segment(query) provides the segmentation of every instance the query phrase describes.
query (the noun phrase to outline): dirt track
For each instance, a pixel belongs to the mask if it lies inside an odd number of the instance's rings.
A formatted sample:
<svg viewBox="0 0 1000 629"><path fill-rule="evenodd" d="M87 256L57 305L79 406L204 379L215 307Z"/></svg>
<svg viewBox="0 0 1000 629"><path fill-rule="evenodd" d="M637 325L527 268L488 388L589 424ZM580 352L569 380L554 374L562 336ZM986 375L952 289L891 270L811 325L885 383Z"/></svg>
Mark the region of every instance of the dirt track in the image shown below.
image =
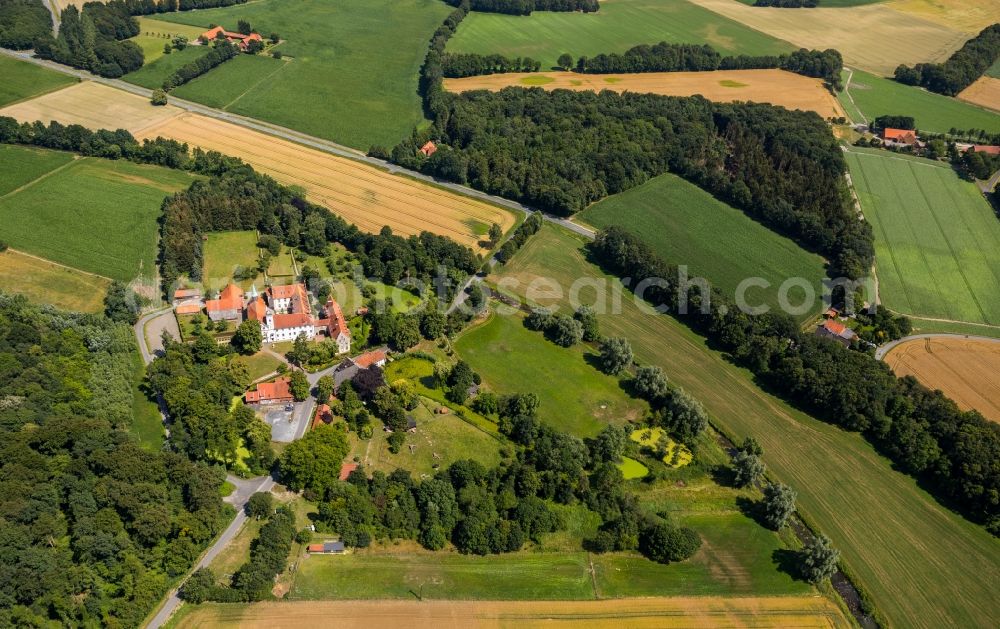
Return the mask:
<svg viewBox="0 0 1000 629"><path fill-rule="evenodd" d="M14 117L21 121L56 120L65 124L76 123L91 128L125 128L141 139L162 136L244 159L258 170L286 184L300 186L309 193L309 199L328 208L363 229L376 232L385 224L401 235L415 234L425 230L446 236L475 249L491 223L496 221L505 231L516 222L513 214L498 207L407 178L391 174L368 165L320 151L227 122L188 112L173 106L153 107L142 97L92 82L88 81L0 110L0 114Z"/></svg>
<svg viewBox="0 0 1000 629"><path fill-rule="evenodd" d="M846 116L840 104L819 80L780 70L722 70L709 72L671 72L620 74L582 74L567 72L523 73L500 74L457 79L446 79L444 85L447 90L457 92L478 89L498 90L508 86L541 87L546 89L595 90L608 90L680 96L700 94L711 100L720 102L743 101L765 102L790 108L816 111L823 118Z"/></svg>
<svg viewBox="0 0 1000 629"><path fill-rule="evenodd" d="M893 348L883 359L898 376L912 375L923 384L933 389L940 389L963 409L976 409L988 419L1000 423L1000 342L943 337L910 340Z"/></svg>
<svg viewBox="0 0 1000 629"><path fill-rule="evenodd" d="M340 628L378 629L400 627L438 629L446 628L541 627L593 628L626 627L637 629L696 627L719 629L742 627L774 627L829 628L850 626L836 607L826 599L818 597L770 597L752 598L686 597L602 600L598 601L533 601L529 602L461 601L343 601L261 603L250 605L202 604L183 616L175 626L181 628L204 626L258 628L291 628L300 629L336 626Z"/></svg>

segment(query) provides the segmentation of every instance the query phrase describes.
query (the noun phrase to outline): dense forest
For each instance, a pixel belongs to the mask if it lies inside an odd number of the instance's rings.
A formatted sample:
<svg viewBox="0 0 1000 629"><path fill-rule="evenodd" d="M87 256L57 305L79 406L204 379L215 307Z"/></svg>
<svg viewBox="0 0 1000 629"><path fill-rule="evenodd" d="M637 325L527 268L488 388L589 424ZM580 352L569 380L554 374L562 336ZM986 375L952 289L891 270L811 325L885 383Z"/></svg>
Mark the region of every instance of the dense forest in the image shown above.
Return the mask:
<svg viewBox="0 0 1000 629"><path fill-rule="evenodd" d="M212 69L228 60L235 58L239 53L239 48L225 40L220 40L212 43L212 50L206 54L182 66L164 80L162 87L166 92L186 83L208 72Z"/></svg>
<svg viewBox="0 0 1000 629"><path fill-rule="evenodd" d="M815 78L821 78L831 85L839 89L841 82L840 74L843 67L843 59L838 51L830 49L824 51L801 49L790 54L761 56L738 55L724 57L709 45L684 44L661 42L655 45L642 45L634 47L623 53L600 54L593 57L582 57L577 60L576 71L584 73L621 73L755 69L778 68Z"/></svg>
<svg viewBox="0 0 1000 629"><path fill-rule="evenodd" d="M709 307L697 308L705 300L696 288L689 293L690 313L679 316L745 367L749 368L769 389L817 417L848 430L860 432L901 470L917 478L943 501L1000 536L1000 426L987 421L975 411L964 412L941 393L928 390L911 377L896 378L885 364L862 352L849 350L834 342L803 333L789 316L777 312L754 316L744 313L719 292L713 290ZM642 278L666 278L668 283L647 290L644 297L655 305L665 305L670 312L676 312L678 294L675 269L638 239L615 226L600 233L591 246L591 253L608 272L635 280Z"/></svg>
<svg viewBox="0 0 1000 629"><path fill-rule="evenodd" d="M981 77L990 66L1000 59L1000 22L982 30L976 37L969 40L943 63L919 63L912 67L903 65L897 67L894 74L895 80L908 85L918 85L934 92L950 96L956 95Z"/></svg>
<svg viewBox="0 0 1000 629"><path fill-rule="evenodd" d="M138 69L143 65L144 57L142 50L136 43L126 40L139 34L138 20L131 16L124 1L113 0L109 3L87 2L80 11L76 6L71 5L62 11L58 37L53 38L50 32L35 40L34 48L37 56L77 68L87 70L104 77L116 78Z"/></svg>
<svg viewBox="0 0 1000 629"><path fill-rule="evenodd" d="M18 50L26 50L34 47L34 42L47 35L51 35L52 29L52 20L50 12L40 0L0 0L0 47Z"/></svg>
<svg viewBox="0 0 1000 629"><path fill-rule="evenodd" d="M599 0L444 0L449 4L456 7L466 5L473 11L498 13L516 15L529 15L534 11L546 11L569 12L577 11L588 12L595 12L599 10Z"/></svg>
<svg viewBox="0 0 1000 629"><path fill-rule="evenodd" d="M539 70L542 64L538 61L527 57L510 59L501 55L482 55L471 53L447 53L442 58L442 69L444 77L453 78L515 72L534 72Z"/></svg>
<svg viewBox="0 0 1000 629"><path fill-rule="evenodd" d="M52 308L29 305L25 299L0 295L0 452L0 626L137 626L168 589L174 579L185 573L210 539L219 532L229 517L219 496L223 473L175 453L144 450L128 432L132 419L132 366L136 349L132 329L99 316L62 313Z"/></svg>

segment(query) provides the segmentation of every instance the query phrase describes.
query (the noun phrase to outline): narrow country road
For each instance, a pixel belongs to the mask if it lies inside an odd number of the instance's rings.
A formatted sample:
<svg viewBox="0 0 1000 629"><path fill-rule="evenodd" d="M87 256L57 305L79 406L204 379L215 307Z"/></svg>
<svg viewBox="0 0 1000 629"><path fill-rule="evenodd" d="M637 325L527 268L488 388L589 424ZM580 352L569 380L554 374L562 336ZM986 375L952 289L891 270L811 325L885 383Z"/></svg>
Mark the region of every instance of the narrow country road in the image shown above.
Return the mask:
<svg viewBox="0 0 1000 629"><path fill-rule="evenodd" d="M933 333L931 334L921 334L908 336L886 344L878 348L875 353L876 359L881 360L893 349L899 345L913 340L942 338L951 339L960 339L982 341L1000 343L1000 339L996 338L971 335L954 334L944 333Z"/></svg>

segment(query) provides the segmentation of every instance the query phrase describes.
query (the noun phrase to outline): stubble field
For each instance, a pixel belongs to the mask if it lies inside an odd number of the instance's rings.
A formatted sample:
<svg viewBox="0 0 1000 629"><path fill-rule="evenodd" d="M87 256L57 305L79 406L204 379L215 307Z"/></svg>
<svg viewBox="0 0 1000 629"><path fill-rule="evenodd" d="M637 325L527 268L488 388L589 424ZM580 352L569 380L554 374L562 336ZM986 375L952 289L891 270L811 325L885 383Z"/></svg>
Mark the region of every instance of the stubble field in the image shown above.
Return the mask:
<svg viewBox="0 0 1000 629"><path fill-rule="evenodd" d="M162 136L243 159L260 171L287 185L301 186L311 201L324 206L365 230L377 232L386 224L401 235L416 234L425 230L450 237L462 244L480 250L479 243L491 223L496 222L506 231L515 224L513 213L492 205L383 171L371 166L333 155L219 120L186 112L174 106L153 107L144 98L92 82L84 83L0 110L0 115L12 116L22 121L57 120L65 124L76 123L92 128L125 128L141 139Z"/></svg>
<svg viewBox="0 0 1000 629"><path fill-rule="evenodd" d="M884 5L896 11L912 15L972 34L977 33L990 24L995 23L1000 15L1000 0L891 0Z"/></svg>
<svg viewBox="0 0 1000 629"><path fill-rule="evenodd" d="M815 8L804 10L753 7L730 0L690 0L695 4L776 38L810 49L834 48L840 51L846 63L884 75L891 75L898 65L943 61L969 38L969 33L913 15L895 11L882 4L874 4L845 8Z"/></svg>
<svg viewBox="0 0 1000 629"><path fill-rule="evenodd" d="M939 389L966 410L975 409L992 421L1000 423L1000 342L956 337L941 337L929 339L917 339L900 344L894 348L883 359L898 376L912 375L930 389Z"/></svg>
<svg viewBox="0 0 1000 629"><path fill-rule="evenodd" d="M459 79L445 79L445 89L455 92L482 89L495 91L509 86L542 87L548 90L563 89L578 91L596 91L607 90L677 96L690 96L698 94L716 102L747 101L770 103L788 108L814 111L824 118L845 116L844 111L837 99L823 86L822 81L781 70L726 70L706 72L674 72L619 74L582 74L569 72L513 73L478 76Z"/></svg>
<svg viewBox="0 0 1000 629"><path fill-rule="evenodd" d="M982 76L970 86L957 95L959 99L984 107L1000 111L1000 78L995 78L991 76Z"/></svg>

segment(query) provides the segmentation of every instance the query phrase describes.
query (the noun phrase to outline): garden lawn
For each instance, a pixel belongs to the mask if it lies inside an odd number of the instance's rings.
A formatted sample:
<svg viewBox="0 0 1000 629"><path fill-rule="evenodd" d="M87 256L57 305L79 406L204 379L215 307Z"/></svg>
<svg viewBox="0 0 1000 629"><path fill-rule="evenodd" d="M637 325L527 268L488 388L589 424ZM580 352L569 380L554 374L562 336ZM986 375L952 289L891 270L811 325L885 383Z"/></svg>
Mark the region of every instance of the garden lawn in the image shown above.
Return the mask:
<svg viewBox="0 0 1000 629"><path fill-rule="evenodd" d="M439 405L444 406L467 422L492 435L498 434L497 426L493 421L463 405L456 404L446 399L443 390L435 387L434 364L430 361L422 358L412 357L406 357L390 362L385 369L385 377L388 383L394 382L399 379L409 380L414 384L415 392Z"/></svg>
<svg viewBox="0 0 1000 629"><path fill-rule="evenodd" d="M42 67L29 62L0 55L0 107L41 95L77 83L77 79L59 72Z"/></svg>
<svg viewBox="0 0 1000 629"><path fill-rule="evenodd" d="M175 36L184 36L191 42L195 41L206 29L168 22L145 16L138 16L140 34L130 39L143 49L145 65L147 66L163 57L170 56L164 53L164 44L170 44ZM208 51L209 47L193 46L188 47L201 49L202 54ZM171 55L179 53L176 49L171 52Z"/></svg>
<svg viewBox="0 0 1000 629"><path fill-rule="evenodd" d="M168 55L160 54L155 60L151 61L147 58L147 62L139 69L121 77L126 81L150 89L157 89L161 88L165 80L182 66L196 60L211 51L210 47L200 46L189 46L181 51L175 51ZM160 42L167 41L156 39Z"/></svg>
<svg viewBox="0 0 1000 629"><path fill-rule="evenodd" d="M709 44L724 55L737 54L757 55L778 54L795 50L790 45L684 0L615 0L601 3L600 12L586 14L578 12L535 12L529 17L473 12L465 19L448 45L447 52L460 53L500 54L510 57L531 57L541 62L544 70L555 66L557 58L567 52L575 58L603 53L621 53L637 45L658 43L664 41L675 43Z"/></svg>
<svg viewBox="0 0 1000 629"><path fill-rule="evenodd" d="M231 7L166 14L158 19L206 28L213 22L234 30L237 20L246 19L265 36L276 31L284 42L273 48L290 58L278 72L265 76L278 62L274 60L247 61L242 58L226 63L177 91L177 96L213 105L226 105L228 110L365 150L373 144L392 146L424 121L418 91L418 76L431 36L453 8L438 0L263 0Z"/></svg>
<svg viewBox="0 0 1000 629"><path fill-rule="evenodd" d="M218 290L230 282L237 267L248 268L254 267L258 264L259 252L257 245L257 234L253 231L233 231L229 232L209 232L203 248L204 265L202 282L207 290ZM238 283L244 290L248 289L254 282L249 280ZM259 278L261 285L258 290L263 290L263 280Z"/></svg>
<svg viewBox="0 0 1000 629"><path fill-rule="evenodd" d="M582 437L593 437L609 424L621 425L630 421L641 421L648 407L645 403L629 397L622 388L618 378L606 375L594 366L597 355L592 349L581 344L566 349L546 339L543 334L525 328L522 315L494 314L489 321L465 332L454 344L458 355L480 374L487 385L500 394L536 392L540 399L538 417L554 428Z"/></svg>
<svg viewBox="0 0 1000 629"><path fill-rule="evenodd" d="M712 422L738 441L751 434L763 445L765 461L773 477L797 489L799 510L812 525L832 538L847 569L854 575L892 625L902 627L991 626L1000 614L1000 601L991 587L1000 575L1000 546L986 531L951 512L918 487L913 479L897 471L860 436L814 419L757 387L751 374L728 363L721 354L708 348L705 340L669 316L645 314L626 296L621 314L601 316L602 333L630 338L639 363L660 365L674 384L680 385L704 405ZM540 276L557 278L565 285L584 274L599 280L609 277L584 259L584 238L548 224L526 244L501 273L524 280Z"/></svg>
<svg viewBox="0 0 1000 629"><path fill-rule="evenodd" d="M936 133L947 133L951 129L983 129L992 133L1000 133L1000 114L945 96L933 93L920 88L909 86L856 69L847 90L839 93L839 98L851 116L855 117L858 110L868 122L881 115L899 115L914 116L916 129ZM856 108L852 107L847 94L848 90ZM842 74L846 83L847 71ZM865 122L857 118L854 122Z"/></svg>
<svg viewBox="0 0 1000 629"><path fill-rule="evenodd" d="M877 273L882 301L890 309L911 315L982 324L1000 325L1000 223L989 204L974 184L963 181L947 164L880 151L851 148L847 159L865 216L871 222L875 235Z"/></svg>
<svg viewBox="0 0 1000 629"><path fill-rule="evenodd" d="M232 360L244 364L247 368L250 375L251 379L255 381L275 372L283 362L270 353L261 352L250 356L238 356Z"/></svg>
<svg viewBox="0 0 1000 629"><path fill-rule="evenodd" d="M804 278L812 286L815 295L821 295L825 261L819 256L806 251L790 239L776 233L692 184L673 174L664 174L637 187L598 202L578 215L578 221L600 228L617 225L641 238L656 252L672 263L687 266L689 277L703 277L732 299L740 283L747 278L758 277L768 281L770 288L752 288L745 292L748 303L778 308L779 285L791 278ZM788 292L790 304L802 304L806 291L797 286ZM823 301L816 299L806 312L797 314L800 320L809 318L820 310Z"/></svg>
<svg viewBox="0 0 1000 629"><path fill-rule="evenodd" d="M154 278L158 229L157 223L163 198L188 186L194 178L188 173L161 167L92 158L80 158L35 180L0 198L0 239L7 241L11 247L89 272L128 282L138 276ZM31 153L34 149L0 152L0 172L6 172L11 159Z"/></svg>

